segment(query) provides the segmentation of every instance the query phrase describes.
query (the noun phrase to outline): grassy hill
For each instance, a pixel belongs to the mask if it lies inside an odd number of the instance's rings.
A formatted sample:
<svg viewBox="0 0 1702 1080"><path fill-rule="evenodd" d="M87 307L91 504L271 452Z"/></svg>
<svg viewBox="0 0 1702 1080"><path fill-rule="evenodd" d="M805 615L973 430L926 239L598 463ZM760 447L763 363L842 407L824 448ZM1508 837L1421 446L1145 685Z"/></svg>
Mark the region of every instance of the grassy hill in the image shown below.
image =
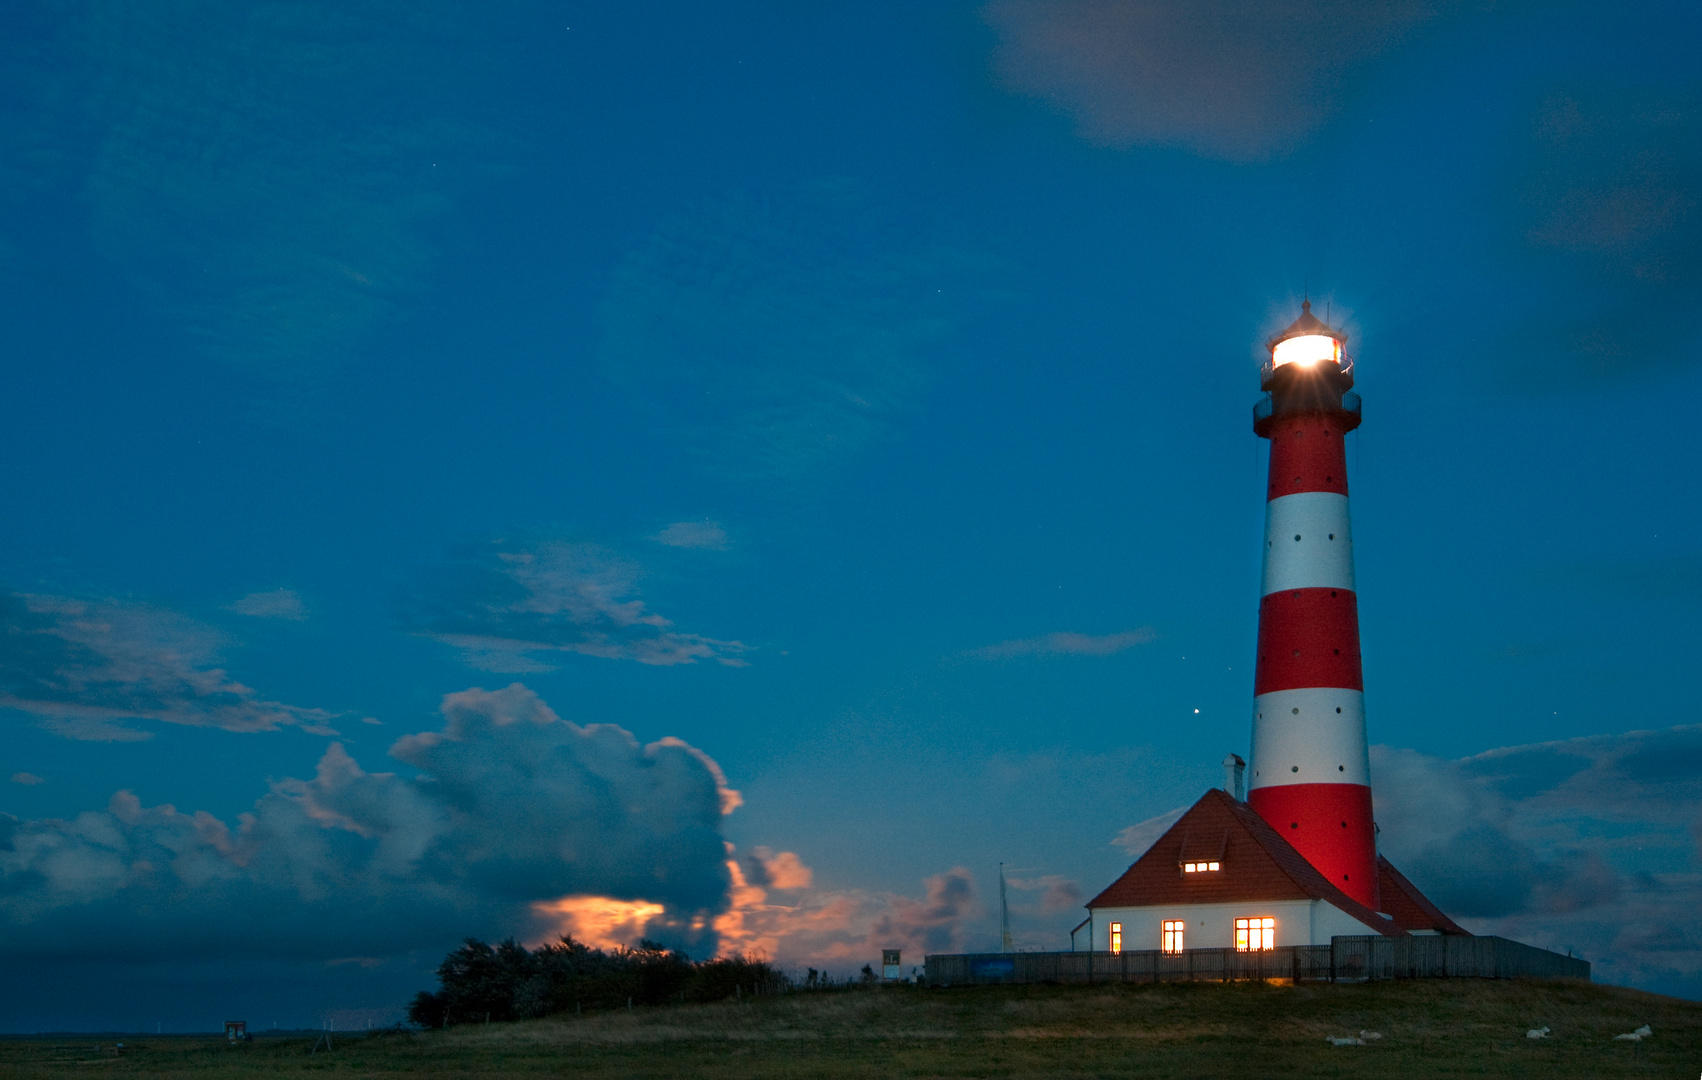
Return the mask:
<svg viewBox="0 0 1702 1080"><path fill-rule="evenodd" d="M351 1078L422 1072L436 1076L621 1078L686 1077L702 1080L810 1077L1457 1077L1685 1077L1702 1073L1702 1004L1611 987L1535 981L1426 980L1348 985L1037 986L809 993L734 1002L462 1027L437 1032L338 1037L332 1050L309 1053L310 1038L265 1038L232 1047L219 1038L137 1038L123 1057L91 1050L94 1040L19 1040L0 1043L0 1074L25 1080L97 1069L101 1075L166 1076L212 1080L320 1070ZM1364 1028L1384 1035L1365 1046L1331 1047L1325 1037L1356 1035ZM1638 1045L1611 1039L1647 1022L1655 1034ZM1527 1040L1527 1028L1551 1027L1549 1040Z"/></svg>

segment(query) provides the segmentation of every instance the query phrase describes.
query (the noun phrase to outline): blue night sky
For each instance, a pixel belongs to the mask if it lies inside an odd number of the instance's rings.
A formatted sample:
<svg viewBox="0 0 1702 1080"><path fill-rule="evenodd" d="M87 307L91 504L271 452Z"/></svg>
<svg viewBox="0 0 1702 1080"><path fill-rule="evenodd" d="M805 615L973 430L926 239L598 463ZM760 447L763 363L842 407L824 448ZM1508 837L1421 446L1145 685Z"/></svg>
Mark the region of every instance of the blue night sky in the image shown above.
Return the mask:
<svg viewBox="0 0 1702 1080"><path fill-rule="evenodd" d="M1090 898L1248 748L1265 451L1250 429L1261 340L1297 316L1303 295L1349 333L1366 423L1349 444L1374 786L1385 854L1469 928L1584 953L1601 980L1702 997L1702 728L1694 709L1702 560L1693 414L1702 396L1702 18L1693 5L1347 0L645 5L24 0L0 37L0 609L0 1029L207 1029L240 1014L257 1027L390 1022L461 936L664 940L698 956L733 948L847 972L902 944L906 957L994 946L1003 861L1019 948L1060 949Z"/></svg>

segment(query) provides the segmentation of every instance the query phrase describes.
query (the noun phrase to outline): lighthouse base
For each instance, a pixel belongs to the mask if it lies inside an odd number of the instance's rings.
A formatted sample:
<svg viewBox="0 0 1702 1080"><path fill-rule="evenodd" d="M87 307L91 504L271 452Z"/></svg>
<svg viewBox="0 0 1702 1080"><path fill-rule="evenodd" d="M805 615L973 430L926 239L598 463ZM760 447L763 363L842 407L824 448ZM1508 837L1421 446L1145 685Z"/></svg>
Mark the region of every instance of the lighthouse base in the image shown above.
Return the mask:
<svg viewBox="0 0 1702 1080"><path fill-rule="evenodd" d="M1370 787L1353 784L1294 784L1258 787L1248 793L1248 804L1334 886L1373 911L1380 910L1377 876L1375 830Z"/></svg>

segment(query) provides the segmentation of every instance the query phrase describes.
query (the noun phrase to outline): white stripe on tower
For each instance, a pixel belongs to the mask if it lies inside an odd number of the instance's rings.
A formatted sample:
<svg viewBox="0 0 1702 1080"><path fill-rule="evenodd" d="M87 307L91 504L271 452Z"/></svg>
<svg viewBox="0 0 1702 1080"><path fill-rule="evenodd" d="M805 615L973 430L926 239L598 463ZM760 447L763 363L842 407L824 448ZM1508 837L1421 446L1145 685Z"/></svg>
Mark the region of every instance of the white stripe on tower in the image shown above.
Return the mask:
<svg viewBox="0 0 1702 1080"><path fill-rule="evenodd" d="M1346 496L1332 492L1304 492L1275 498L1267 502L1263 588L1260 595L1284 590L1319 588L1354 589L1351 527Z"/></svg>

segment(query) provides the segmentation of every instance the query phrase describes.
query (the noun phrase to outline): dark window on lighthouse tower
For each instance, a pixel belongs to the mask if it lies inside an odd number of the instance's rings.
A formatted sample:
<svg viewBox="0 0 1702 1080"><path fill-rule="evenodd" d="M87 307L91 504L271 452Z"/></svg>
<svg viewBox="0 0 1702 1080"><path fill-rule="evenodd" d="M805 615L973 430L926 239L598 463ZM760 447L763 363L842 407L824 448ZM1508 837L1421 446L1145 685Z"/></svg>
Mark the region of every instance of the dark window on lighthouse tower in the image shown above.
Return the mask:
<svg viewBox="0 0 1702 1080"><path fill-rule="evenodd" d="M1275 919L1271 917L1243 918L1235 920L1236 936L1236 950L1241 951L1262 951L1275 949L1274 932Z"/></svg>

